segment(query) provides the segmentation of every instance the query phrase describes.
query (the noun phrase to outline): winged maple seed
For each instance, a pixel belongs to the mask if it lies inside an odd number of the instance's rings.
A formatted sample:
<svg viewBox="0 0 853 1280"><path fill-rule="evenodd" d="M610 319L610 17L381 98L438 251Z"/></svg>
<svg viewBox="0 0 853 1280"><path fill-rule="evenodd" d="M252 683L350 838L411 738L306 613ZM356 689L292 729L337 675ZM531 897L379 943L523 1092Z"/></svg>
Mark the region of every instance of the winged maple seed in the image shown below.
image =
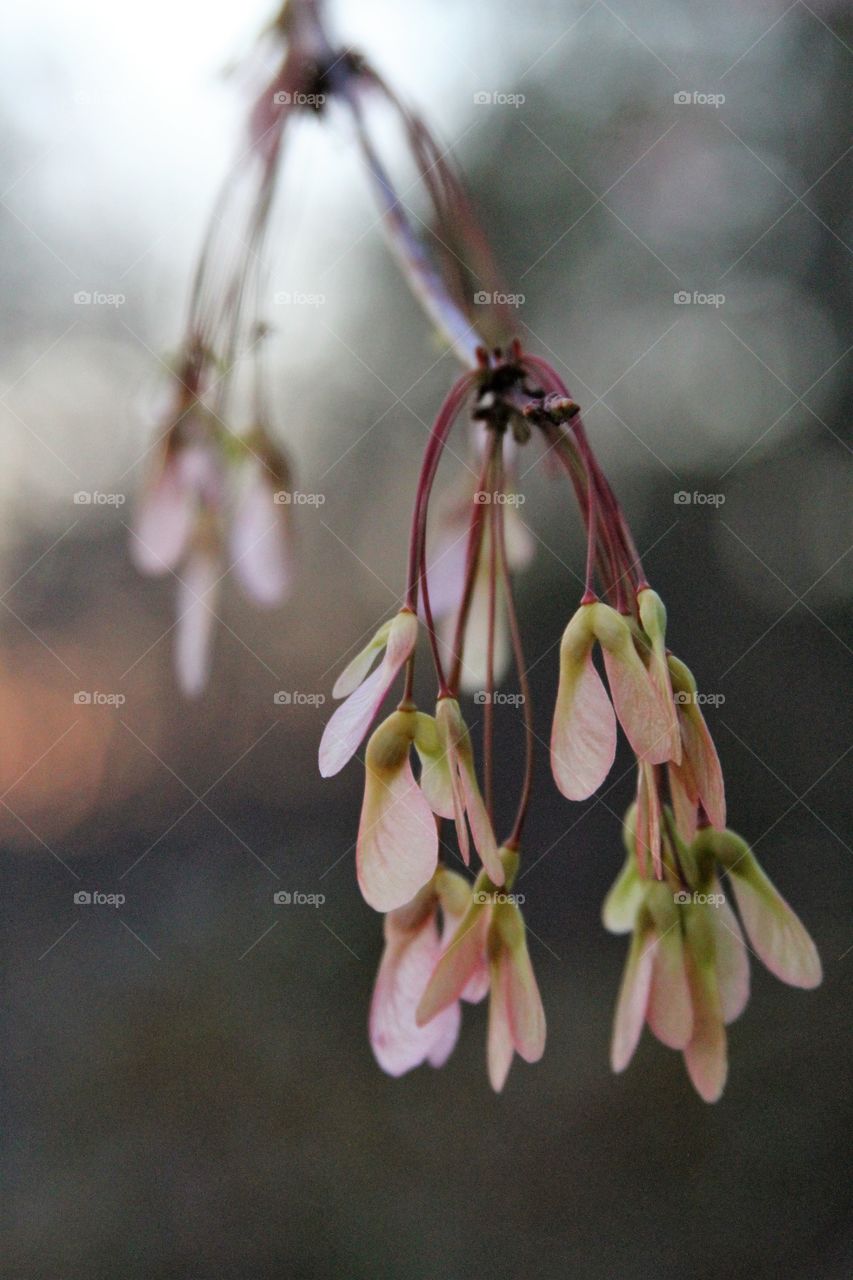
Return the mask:
<svg viewBox="0 0 853 1280"><path fill-rule="evenodd" d="M661 1043L682 1051L690 1078L701 1098L711 1103L721 1096L727 1076L726 1026L742 1014L749 997L749 960L744 930L755 953L776 976L793 987L813 988L821 982L821 964L813 943L799 919L768 879L747 844L733 832L704 827L688 845L681 837L671 810L666 809L662 879L640 877L637 867L634 832L639 805L626 818L628 857L624 868L605 901L603 912L604 925L613 933L633 933L615 1016L611 1054L613 1071L622 1071L631 1060L645 1021ZM726 871L740 914L743 931L721 888L720 871Z"/></svg>

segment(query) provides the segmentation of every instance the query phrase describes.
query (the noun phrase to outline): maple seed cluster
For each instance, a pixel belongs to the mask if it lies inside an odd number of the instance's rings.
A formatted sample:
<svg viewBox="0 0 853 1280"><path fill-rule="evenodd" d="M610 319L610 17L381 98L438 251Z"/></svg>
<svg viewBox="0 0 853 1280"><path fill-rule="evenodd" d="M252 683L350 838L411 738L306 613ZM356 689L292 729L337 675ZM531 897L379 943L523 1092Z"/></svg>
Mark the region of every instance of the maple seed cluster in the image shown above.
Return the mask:
<svg viewBox="0 0 853 1280"><path fill-rule="evenodd" d="M719 759L702 713L695 678L667 644L664 602L646 579L630 528L587 436L579 407L551 364L521 347L489 245L445 148L365 59L329 37L322 0L286 0L266 34L278 67L253 100L245 145L223 186L201 251L152 471L139 506L132 548L140 570L177 578L176 670L183 691L197 695L206 683L219 584L232 569L247 596L266 607L285 599L292 578L289 516L290 467L275 438L262 357L269 329L258 302L270 293L265 255L287 138L298 123L323 129L342 116L378 205L389 246L422 308L464 370L450 389L430 429L414 497L404 593L398 610L350 662L333 687L340 704L325 727L319 754L320 772L328 778L346 766L369 733L355 863L363 898L385 917L385 945L370 1012L370 1038L379 1065L396 1076L424 1062L440 1067L457 1042L462 1004L489 998L487 1064L492 1087L502 1089L515 1053L532 1063L545 1051L545 1015L529 957L518 882L532 783L536 736L514 580L533 560L535 540L521 513L518 461L522 449L534 450L567 483L587 536L584 590L562 637L549 756L556 787L569 801L584 801L601 786L613 766L619 725L636 759L636 798L623 824L629 859L604 905L605 926L633 935L613 1029L612 1066L625 1068L646 1022L662 1042L683 1052L690 1079L706 1101L720 1097L727 1071L725 1028L747 1003L749 974L743 931L764 963L785 982L807 988L820 982L820 964L811 939L740 838L726 828L725 792ZM499 813L493 786L497 690L512 669L518 686L511 703L524 744L514 814ZM412 215L386 155L389 123L401 139L428 206L426 217ZM435 705L424 711L413 700L418 638L425 636L435 680ZM236 409L235 370L244 359L252 368L250 406ZM439 466L450 456L459 466L444 498L434 496ZM481 731L476 744L462 707L473 692ZM394 710L372 727L397 682L403 683ZM733 888L743 928L722 893L720 873ZM460 449L446 447L460 421L468 437ZM477 867L473 882L447 861Z"/></svg>
<svg viewBox="0 0 853 1280"><path fill-rule="evenodd" d="M725 1026L742 1012L749 992L748 956L741 926L722 893L720 873L727 872L750 943L772 972L792 985L810 987L821 981L820 961L807 933L739 837L727 830L723 773L689 669L667 648L665 605L645 578L627 523L592 451L578 407L554 371L513 343L507 352L480 350L477 371L458 380L437 416L427 445L414 505L407 596L396 617L382 626L344 671L333 691L344 700L326 726L320 749L320 772L333 775L353 757L398 678L404 681L401 701L368 738L356 863L364 900L386 915L384 951L371 1005L370 1037L377 1060L391 1074L446 1062L459 1032L462 1003L489 998L487 1065L492 1087L502 1089L515 1052L531 1063L545 1051L545 1015L529 956L519 896L511 893L520 868L522 832L529 804L534 739L522 641L513 596L513 573L526 564L518 502L480 500L483 493L506 498L516 490L516 452L536 434L571 482L588 535L585 592L562 637L550 752L553 777L562 795L577 802L593 795L612 770L620 725L636 759L637 794L624 823L629 860L605 904L604 923L611 931L633 933L615 1019L611 1060L615 1072L628 1066L645 1021L664 1044L682 1050L691 1081L703 1100L718 1100L728 1074ZM521 691L527 759L515 818L505 839L497 840L490 771L495 749L491 703L512 654ZM467 409L473 443L465 519L456 504L431 533L428 515L433 482L451 430ZM418 709L412 699L416 643L422 630L429 641L437 685L434 715ZM478 689L484 714L482 770L458 698L464 687ZM481 867L473 883L446 866L445 820L456 830L456 856L469 867L472 845ZM599 650L607 684L595 664Z"/></svg>

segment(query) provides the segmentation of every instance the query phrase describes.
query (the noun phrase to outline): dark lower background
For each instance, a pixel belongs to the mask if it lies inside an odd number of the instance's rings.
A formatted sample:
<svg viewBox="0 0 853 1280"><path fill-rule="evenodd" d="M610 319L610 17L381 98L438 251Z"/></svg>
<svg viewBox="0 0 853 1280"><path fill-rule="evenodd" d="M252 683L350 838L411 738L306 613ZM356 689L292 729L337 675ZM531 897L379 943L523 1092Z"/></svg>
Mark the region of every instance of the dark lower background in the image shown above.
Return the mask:
<svg viewBox="0 0 853 1280"><path fill-rule="evenodd" d="M8 1274L16 1280L217 1280L287 1276L412 1280L467 1277L844 1277L850 1274L849 1115L850 1012L849 529L847 298L850 275L846 106L852 34L839 6L679 6L530 6L522 22L515 6L419 5L401 26L378 0L367 7L387 71L434 112L466 168L513 288L529 297L518 315L525 342L554 358L582 405L606 395L587 420L669 609L672 646L720 703L707 714L725 769L731 818L817 939L826 979L812 994L787 989L756 966L748 1011L730 1030L730 1079L722 1102L709 1109L691 1091L679 1057L645 1036L627 1074L614 1079L607 1066L610 1023L626 946L599 925L600 903L622 860L618 823L632 792L624 754L600 798L576 807L558 797L540 757L521 884L550 1029L545 1059L534 1069L516 1061L502 1097L489 1092L484 1065L485 1009L466 1009L461 1041L447 1068L388 1080L373 1063L366 1037L367 1008L380 950L380 921L358 898L352 858L361 780L358 764L323 784L314 757L329 706L274 702L276 689L326 695L347 648L392 608L402 577L402 538L424 430L454 370L430 340L371 233L332 275L297 250L280 284L329 294L323 318L300 319L276 365L283 436L296 456L301 488L324 493L325 505L299 514L302 577L293 603L265 619L225 586L211 691L195 706L180 704L169 666L170 587L138 579L126 562L124 529L150 427L128 408L175 334L190 250L229 149L221 144L193 201L148 137L144 100L130 120L137 146L99 150L110 112L90 113L66 147L89 141L90 167L70 176L39 106L39 86L73 63L50 21L25 33L16 69L35 86L29 98L10 94L3 255L2 429L7 442L0 649L0 806L6 939ZM547 741L559 636L577 601L583 547L560 489L531 474L523 514L540 538L537 565L518 583L540 737ZM373 220L356 174L333 175L352 198L319 256L343 254ZM126 291L122 315L73 313L70 278L53 252L89 287ZM519 779L514 710L506 709L497 793L511 800ZM485 87L527 94L524 109L471 116L471 93ZM128 493L121 510L74 509L70 495L81 488ZM715 115L673 104L673 88L726 93ZM94 79L130 39L93 22L99 58ZM722 308L673 306L679 286L727 294ZM144 176L172 196L125 216ZM273 905L276 889L325 894L323 907ZM74 704L79 689L123 693L122 707ZM74 904L78 890L125 895L121 907ZM200 110L169 122L178 139L205 127ZM678 492L723 495L722 505L674 502ZM607 199L631 231L593 198L565 164ZM167 59L168 17L150 17ZM355 38L360 14L342 3L340 17Z"/></svg>
<svg viewBox="0 0 853 1280"><path fill-rule="evenodd" d="M467 1009L460 1045L446 1068L390 1081L376 1068L367 1046L364 1022L380 945L378 921L356 896L352 852L358 778L329 783L305 805L239 801L245 771L308 771L316 733L295 745L281 723L208 801L223 821L196 806L123 878L122 873L163 831L132 811L78 827L61 845L78 883L43 850L14 855L5 880L10 931L12 1271L17 1277L331 1275L375 1277L736 1275L841 1277L849 1273L849 1176L849 851L841 844L850 819L842 766L796 800L843 751L838 703L846 656L835 638L799 606L724 683L726 704L709 715L726 769L733 821L758 843L764 863L814 932L825 962L825 984L813 994L789 990L758 969L746 1015L730 1029L731 1074L724 1100L709 1109L691 1092L679 1059L646 1036L627 1075L614 1079L607 1068L608 1035L625 946L600 928L597 908L621 858L616 817L630 798L628 777L575 813L540 776L528 857L552 849L518 886L527 895L532 950L549 1018L547 1057L535 1069L516 1062L503 1097L491 1095L484 1071L484 1009ZM709 676L767 626L765 618L710 570L702 594L727 601L725 624L713 633L672 565L655 565L675 586L670 607L698 670ZM72 905L77 883L127 896L122 908ZM271 894L279 886L327 896L324 906L274 907ZM534 634L553 635L558 610L531 592ZM540 703L553 691L553 663L545 660L534 671ZM700 533L681 546L712 563ZM172 821L193 801L186 792L172 805ZM165 768L150 791L170 782Z"/></svg>

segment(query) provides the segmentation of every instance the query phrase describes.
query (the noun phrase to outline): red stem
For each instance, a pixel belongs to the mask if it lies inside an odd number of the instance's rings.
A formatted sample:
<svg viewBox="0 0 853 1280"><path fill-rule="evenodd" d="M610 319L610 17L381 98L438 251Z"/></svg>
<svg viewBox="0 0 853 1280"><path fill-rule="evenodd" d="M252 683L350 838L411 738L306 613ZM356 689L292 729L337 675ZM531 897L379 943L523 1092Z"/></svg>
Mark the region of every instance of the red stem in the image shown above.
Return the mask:
<svg viewBox="0 0 853 1280"><path fill-rule="evenodd" d="M533 717L529 683L522 640L518 621L506 548L504 519L500 519L498 557L503 584L515 665L523 701L523 715L525 730L525 767L520 798L512 830L506 844L514 849L519 845L532 790L534 743ZM503 488L503 475L499 483Z"/></svg>
<svg viewBox="0 0 853 1280"><path fill-rule="evenodd" d="M445 400L433 425L424 455L414 503L409 552L406 606L417 613L419 599L423 600L423 613L431 647L439 685L439 696L446 696L448 692L437 642L429 598L426 559L426 535L428 504L441 456L448 437L469 392L478 379L474 372L463 375L455 383ZM413 654L407 666L405 697L410 697L413 680L414 660Z"/></svg>
<svg viewBox="0 0 853 1280"><path fill-rule="evenodd" d="M498 493L502 491L498 458L502 449L502 440L496 433L492 439L489 451L489 485L488 492L491 504L489 512L489 576L486 691L483 722L484 778L484 798L488 814L493 825L493 757L494 711L493 701L495 688L494 663L496 609L497 540L497 523L502 513L497 500Z"/></svg>
<svg viewBox="0 0 853 1280"><path fill-rule="evenodd" d="M483 505L475 500L472 504L466 555L466 574L456 624L453 645L453 663L450 676L449 687L454 697L458 696L463 650L464 638L482 542L483 526ZM487 453L478 480L477 493L484 493L488 484L490 458Z"/></svg>

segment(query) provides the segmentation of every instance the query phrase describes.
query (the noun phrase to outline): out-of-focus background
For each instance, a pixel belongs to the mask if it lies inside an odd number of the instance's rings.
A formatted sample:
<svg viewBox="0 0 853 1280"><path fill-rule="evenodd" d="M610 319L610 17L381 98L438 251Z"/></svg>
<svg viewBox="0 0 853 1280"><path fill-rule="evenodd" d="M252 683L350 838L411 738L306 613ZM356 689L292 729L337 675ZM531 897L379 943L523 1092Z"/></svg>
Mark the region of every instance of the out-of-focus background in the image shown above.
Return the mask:
<svg viewBox="0 0 853 1280"><path fill-rule="evenodd" d="M709 1109L692 1094L679 1057L646 1037L623 1078L607 1070L609 1028L625 947L600 927L599 905L622 860L618 822L632 791L625 757L601 797L574 808L556 794L540 757L522 890L550 1029L544 1062L515 1065L500 1099L484 1077L484 1008L467 1009L461 1042L447 1067L391 1081L373 1063L364 1028L382 928L356 892L353 852L361 768L321 783L314 762L335 673L361 637L392 611L402 586L406 522L426 428L455 372L390 264L345 121L300 127L288 154L272 245L270 358L279 435L294 459L299 487L324 499L297 512L301 575L291 603L264 616L224 583L211 688L193 705L178 696L171 665L172 585L140 578L128 564L126 527L150 458L167 361L180 336L188 280L211 201L240 140L252 72L222 73L245 56L270 11L262 3L45 1L4 10L0 48L0 333L0 606L0 769L11 1094L6 1126L12 1215L7 1259L14 1280L334 1276L418 1280L435 1277L839 1277L850 1274L846 1156L849 990L853 951L849 912L849 497L850 97L853 33L847 8L830 0L697 3L340 0L337 25L433 123L466 176L513 293L522 341L553 362L571 387L669 608L672 644L716 701L707 714L726 771L731 817L814 934L825 964L824 986L810 995L785 988L754 964L751 1005L730 1031L731 1071L723 1102ZM540 738L547 740L560 634L578 599L583 550L568 494L536 467L523 482L539 554L519 587ZM273 904L280 889L326 895L323 907ZM499 760L499 794L517 784L515 750ZM75 904L78 892L123 895L120 905ZM274 291L314 296L314 305L275 304Z"/></svg>

